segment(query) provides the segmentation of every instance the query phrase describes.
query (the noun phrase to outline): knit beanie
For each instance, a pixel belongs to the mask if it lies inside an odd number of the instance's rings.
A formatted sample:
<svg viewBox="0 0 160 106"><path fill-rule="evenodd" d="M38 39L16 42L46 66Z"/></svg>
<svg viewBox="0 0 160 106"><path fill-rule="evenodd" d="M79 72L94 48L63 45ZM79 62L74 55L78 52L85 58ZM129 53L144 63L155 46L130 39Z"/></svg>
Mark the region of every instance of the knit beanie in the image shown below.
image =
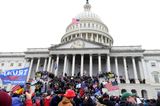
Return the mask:
<svg viewBox="0 0 160 106"><path fill-rule="evenodd" d="M11 106L12 102L11 96L9 96L6 92L2 91L0 91L0 106Z"/></svg>

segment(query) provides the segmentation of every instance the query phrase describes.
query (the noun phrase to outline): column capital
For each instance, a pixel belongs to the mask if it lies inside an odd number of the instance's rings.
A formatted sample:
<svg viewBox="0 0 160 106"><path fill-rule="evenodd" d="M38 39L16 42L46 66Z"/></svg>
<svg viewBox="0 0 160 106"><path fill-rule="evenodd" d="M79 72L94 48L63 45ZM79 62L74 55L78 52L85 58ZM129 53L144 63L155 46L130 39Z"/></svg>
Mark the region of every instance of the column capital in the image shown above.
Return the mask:
<svg viewBox="0 0 160 106"><path fill-rule="evenodd" d="M115 56L113 57L117 59L119 57Z"/></svg>
<svg viewBox="0 0 160 106"><path fill-rule="evenodd" d="M89 54L91 56L94 54Z"/></svg>
<svg viewBox="0 0 160 106"><path fill-rule="evenodd" d="M142 56L139 58L144 59L144 57Z"/></svg>
<svg viewBox="0 0 160 106"><path fill-rule="evenodd" d="M101 53L98 53L98 56L101 56Z"/></svg>
<svg viewBox="0 0 160 106"><path fill-rule="evenodd" d="M107 56L110 56L110 54L107 54Z"/></svg>
<svg viewBox="0 0 160 106"><path fill-rule="evenodd" d="M133 59L135 59L135 56L130 57Z"/></svg>

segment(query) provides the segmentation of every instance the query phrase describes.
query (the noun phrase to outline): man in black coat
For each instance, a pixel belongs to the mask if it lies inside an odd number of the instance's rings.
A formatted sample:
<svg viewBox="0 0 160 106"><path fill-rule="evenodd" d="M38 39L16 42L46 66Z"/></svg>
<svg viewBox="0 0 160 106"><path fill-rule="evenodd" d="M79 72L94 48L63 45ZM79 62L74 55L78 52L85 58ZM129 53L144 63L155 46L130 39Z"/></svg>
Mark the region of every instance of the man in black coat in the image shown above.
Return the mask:
<svg viewBox="0 0 160 106"><path fill-rule="evenodd" d="M115 106L115 103L110 100L109 99L109 95L105 93L104 95L103 93L103 103L102 104L109 106Z"/></svg>

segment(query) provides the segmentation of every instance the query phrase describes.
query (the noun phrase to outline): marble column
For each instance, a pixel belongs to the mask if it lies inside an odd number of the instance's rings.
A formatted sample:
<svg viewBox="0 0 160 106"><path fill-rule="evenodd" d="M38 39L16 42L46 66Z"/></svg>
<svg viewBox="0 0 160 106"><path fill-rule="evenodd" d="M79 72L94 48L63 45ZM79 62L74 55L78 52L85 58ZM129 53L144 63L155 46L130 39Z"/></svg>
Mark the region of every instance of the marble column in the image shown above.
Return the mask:
<svg viewBox="0 0 160 106"><path fill-rule="evenodd" d="M124 69L125 73L125 77L126 83L129 83L128 74L126 61L126 57L123 57Z"/></svg>
<svg viewBox="0 0 160 106"><path fill-rule="evenodd" d="M89 74L91 78L93 74L93 68L92 70L93 65L92 56L92 54L90 54L90 67L89 70L90 68Z"/></svg>
<svg viewBox="0 0 160 106"><path fill-rule="evenodd" d="M54 65L55 76L59 75L58 74L59 64L59 55L57 55L56 63Z"/></svg>
<svg viewBox="0 0 160 106"><path fill-rule="evenodd" d="M40 58L38 58L36 70L37 73L39 70Z"/></svg>
<svg viewBox="0 0 160 106"><path fill-rule="evenodd" d="M104 43L102 34L101 37L101 43Z"/></svg>
<svg viewBox="0 0 160 106"><path fill-rule="evenodd" d="M75 70L75 53L72 58L72 76L74 76Z"/></svg>
<svg viewBox="0 0 160 106"><path fill-rule="evenodd" d="M86 33L86 40L88 40L88 33Z"/></svg>
<svg viewBox="0 0 160 106"><path fill-rule="evenodd" d="M53 72L53 66L54 60L53 58L51 64L50 68L50 72Z"/></svg>
<svg viewBox="0 0 160 106"><path fill-rule="evenodd" d="M47 68L48 73L49 71L50 73L50 69L51 61L52 57L50 55Z"/></svg>
<svg viewBox="0 0 160 106"><path fill-rule="evenodd" d="M66 71L67 59L67 55L65 55L64 59L64 63L63 72L63 76L65 76Z"/></svg>
<svg viewBox="0 0 160 106"><path fill-rule="evenodd" d="M150 80L148 71L147 71L145 62L143 57L141 57L142 67L144 73L145 79L145 80L147 84L151 82L148 80Z"/></svg>
<svg viewBox="0 0 160 106"><path fill-rule="evenodd" d="M80 75L83 76L84 64L84 54L81 54L81 66Z"/></svg>
<svg viewBox="0 0 160 106"><path fill-rule="evenodd" d="M108 54L107 56L107 72L111 72L110 60L110 56Z"/></svg>
<svg viewBox="0 0 160 106"><path fill-rule="evenodd" d="M98 73L100 74L102 72L101 63L101 56L102 55L98 54Z"/></svg>
<svg viewBox="0 0 160 106"><path fill-rule="evenodd" d="M91 41L93 41L93 33L91 33Z"/></svg>
<svg viewBox="0 0 160 106"><path fill-rule="evenodd" d="M46 71L47 59L48 58L45 58L44 67L43 66L43 71Z"/></svg>
<svg viewBox="0 0 160 106"><path fill-rule="evenodd" d="M80 33L80 37L83 39L82 33Z"/></svg>
<svg viewBox="0 0 160 106"><path fill-rule="evenodd" d="M98 39L99 41L98 37L99 37L97 33L96 41L99 42Z"/></svg>
<svg viewBox="0 0 160 106"><path fill-rule="evenodd" d="M118 64L118 60L116 56L115 59L115 67L117 78L118 83L120 83L119 74Z"/></svg>
<svg viewBox="0 0 160 106"><path fill-rule="evenodd" d="M139 83L137 75L137 71L135 62L135 58L133 56L132 58L133 70L134 74L134 78L136 83Z"/></svg>
<svg viewBox="0 0 160 106"><path fill-rule="evenodd" d="M27 78L27 82L29 79L31 74L33 62L34 59L32 58L30 63L29 70Z"/></svg>

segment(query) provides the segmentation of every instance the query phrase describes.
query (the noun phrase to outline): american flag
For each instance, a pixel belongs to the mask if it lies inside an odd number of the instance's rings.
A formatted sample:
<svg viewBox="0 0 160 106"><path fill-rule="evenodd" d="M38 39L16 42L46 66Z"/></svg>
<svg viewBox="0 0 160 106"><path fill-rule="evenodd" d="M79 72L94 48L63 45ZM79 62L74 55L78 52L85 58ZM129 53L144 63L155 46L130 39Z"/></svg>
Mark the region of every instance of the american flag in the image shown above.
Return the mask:
<svg viewBox="0 0 160 106"><path fill-rule="evenodd" d="M20 85L15 85L12 89L13 92L15 92L20 89L21 89Z"/></svg>
<svg viewBox="0 0 160 106"><path fill-rule="evenodd" d="M108 89L108 91L112 91L117 90L119 89L118 84L115 84L115 82L109 82L107 83L106 83L104 87Z"/></svg>
<svg viewBox="0 0 160 106"><path fill-rule="evenodd" d="M72 18L72 24L78 24L80 20L76 18Z"/></svg>

